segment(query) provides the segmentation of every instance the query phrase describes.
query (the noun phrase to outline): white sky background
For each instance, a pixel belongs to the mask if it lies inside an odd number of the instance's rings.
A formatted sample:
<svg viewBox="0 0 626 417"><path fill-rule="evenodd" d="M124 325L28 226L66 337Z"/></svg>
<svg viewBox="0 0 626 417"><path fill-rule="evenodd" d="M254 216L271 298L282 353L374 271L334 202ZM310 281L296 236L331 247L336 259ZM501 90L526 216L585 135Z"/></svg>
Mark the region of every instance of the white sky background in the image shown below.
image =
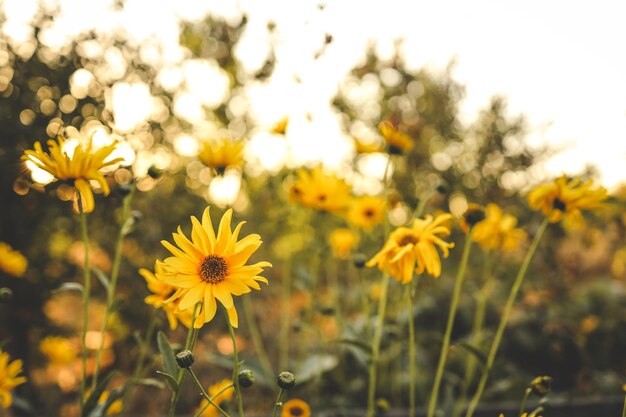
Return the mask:
<svg viewBox="0 0 626 417"><path fill-rule="evenodd" d="M527 0L473 1L451 0L436 1L290 0L158 0L128 0L123 11L109 11L110 0L89 1L62 0L68 24L56 26L71 35L95 25L106 31L108 27L121 26L141 44L157 41L165 47L164 59L171 63L183 63L184 57L178 46L176 19L201 19L206 11L236 19L244 11L250 20L235 54L252 70L259 68L267 56L269 42L273 42L277 59L275 71L269 83L250 86L248 95L260 127L266 129L285 115L290 117L291 158L299 162L324 159L327 165L337 167L351 147L328 103L349 70L364 58L366 47L374 41L381 56L390 56L396 39L403 38L406 62L412 67L442 71L453 58L457 62L452 75L466 87L466 99L461 103L462 121L471 122L494 94L507 96L511 115L525 113L536 133L530 138L531 144L547 143L566 149L546 165L550 175L577 174L588 163L599 166L604 185L611 187L626 180L626 23L626 6L617 1L551 1ZM3 0L8 19L2 29L22 36L21 29L37 6L30 0ZM130 114L150 98L140 94L136 104L130 96L124 99L126 123L129 127L148 112L144 108L141 115ZM200 70L201 88L189 88L186 103L199 104L213 91ZM333 41L319 59L314 59L315 52L321 49L326 33L333 35ZM268 20L277 23L275 35L267 35Z"/></svg>

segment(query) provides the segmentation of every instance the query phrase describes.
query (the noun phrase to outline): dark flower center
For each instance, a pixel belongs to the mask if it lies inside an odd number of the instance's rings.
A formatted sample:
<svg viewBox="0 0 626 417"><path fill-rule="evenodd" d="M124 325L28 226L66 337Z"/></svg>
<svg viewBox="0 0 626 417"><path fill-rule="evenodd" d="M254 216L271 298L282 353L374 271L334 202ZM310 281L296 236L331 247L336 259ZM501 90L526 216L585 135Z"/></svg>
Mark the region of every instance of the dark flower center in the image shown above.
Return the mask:
<svg viewBox="0 0 626 417"><path fill-rule="evenodd" d="M365 217L370 218L374 216L374 210L370 208L369 208L365 210L364 211L363 213Z"/></svg>
<svg viewBox="0 0 626 417"><path fill-rule="evenodd" d="M215 255L208 255L201 264L199 273L202 280L209 283L214 284L222 282L226 277L228 271L228 267L226 261L222 257Z"/></svg>
<svg viewBox="0 0 626 417"><path fill-rule="evenodd" d="M295 406L290 409L290 414L293 416L298 417L303 415L304 413L302 408L298 406Z"/></svg>
<svg viewBox="0 0 626 417"><path fill-rule="evenodd" d="M419 241L418 240L415 236L408 234L403 236L399 239L398 244L400 246L405 246L411 244L415 244Z"/></svg>
<svg viewBox="0 0 626 417"><path fill-rule="evenodd" d="M566 207L565 203L558 198L555 198L553 204L553 208L560 211L565 212Z"/></svg>

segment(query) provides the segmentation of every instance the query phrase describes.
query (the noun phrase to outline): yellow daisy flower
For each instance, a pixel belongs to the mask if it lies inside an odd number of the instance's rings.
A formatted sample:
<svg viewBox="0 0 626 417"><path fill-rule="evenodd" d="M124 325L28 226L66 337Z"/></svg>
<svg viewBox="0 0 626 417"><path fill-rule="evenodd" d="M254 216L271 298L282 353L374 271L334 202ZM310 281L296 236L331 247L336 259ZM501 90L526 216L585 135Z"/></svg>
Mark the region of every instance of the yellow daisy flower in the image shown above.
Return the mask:
<svg viewBox="0 0 626 417"><path fill-rule="evenodd" d="M441 261L436 248L438 247L446 258L449 254L449 248L454 248L454 243L449 243L440 238L450 234L449 228L443 224L452 218L452 214L441 214L434 218L428 214L424 219L416 218L410 227L400 227L391 233L383 248L365 264L369 267L376 265L380 270L385 271L393 277L405 284L411 281L414 273L419 274L426 272L435 277L439 277L441 273Z"/></svg>
<svg viewBox="0 0 626 417"><path fill-rule="evenodd" d="M65 365L75 362L77 352L74 345L66 338L54 336L49 336L40 341L39 348L42 354L47 358L50 363L58 365Z"/></svg>
<svg viewBox="0 0 626 417"><path fill-rule="evenodd" d="M180 299L178 306L179 310L192 309L201 302L201 311L194 324L194 328L199 328L215 316L218 300L227 310L230 322L234 327L238 327L238 317L233 301L233 295L238 296L249 292L253 289L261 290L257 281L268 283L267 279L258 275L266 267L272 267L269 262L264 261L249 265L245 265L249 258L262 244L259 234L251 234L238 241L241 228L245 222L240 222L231 233L232 208L222 216L216 236L211 220L208 207L204 210L201 223L195 216L191 217L192 229L190 241L179 227L177 232L172 235L177 247L164 239L161 243L173 254L162 262L157 261L161 269L156 271L156 278L176 288L175 292L165 303Z"/></svg>
<svg viewBox="0 0 626 417"><path fill-rule="evenodd" d="M17 277L21 277L25 273L28 263L27 259L18 251L13 249L10 245L4 242L0 242L0 270L10 275Z"/></svg>
<svg viewBox="0 0 626 417"><path fill-rule="evenodd" d="M227 401L231 399L234 393L234 387L232 387L232 381L228 379L225 379L209 387L207 391L208 395L212 398L213 402L219 406L225 401ZM218 409L209 403L207 399L203 399L200 405L199 409L205 409L200 415L202 417L217 417L221 414Z"/></svg>
<svg viewBox="0 0 626 417"><path fill-rule="evenodd" d="M309 406L304 400L294 398L287 401L283 405L281 413L281 417L310 417L311 411Z"/></svg>
<svg viewBox="0 0 626 417"><path fill-rule="evenodd" d="M479 222L474 226L473 239L486 251L493 250L510 251L514 250L527 239L527 235L525 231L515 227L517 223L517 219L512 215L503 213L500 207L495 204L488 204L485 211L486 216L485 219Z"/></svg>
<svg viewBox="0 0 626 417"><path fill-rule="evenodd" d="M310 207L318 210L336 213L344 209L348 206L350 197L350 187L344 180L331 174L326 174L321 166L319 166L311 170L300 169L297 173L297 179L291 186L289 190L289 195L291 200L301 204L306 207Z"/></svg>
<svg viewBox="0 0 626 417"><path fill-rule="evenodd" d="M285 117L279 121L272 127L271 132L271 133L279 135L284 135L286 132L289 122L289 117Z"/></svg>
<svg viewBox="0 0 626 417"><path fill-rule="evenodd" d="M334 256L340 259L349 259L352 250L358 243L359 239L359 235L355 232L349 229L343 228L337 228L329 236L329 242L333 252Z"/></svg>
<svg viewBox="0 0 626 417"><path fill-rule="evenodd" d="M172 330L176 329L179 320L187 329L191 327L193 313L192 309L181 311L178 308L178 301L165 303L173 294L176 290L176 288L158 279L153 272L144 268L140 268L139 273L146 281L148 288L153 294L146 296L144 300L145 304L152 305L154 308L161 309L165 312L169 325ZM155 266L155 271L158 273L164 272L162 266L158 262Z"/></svg>
<svg viewBox="0 0 626 417"><path fill-rule="evenodd" d="M12 405L12 390L17 386L26 382L26 378L22 376L18 376L22 371L22 360L15 360L9 363L9 354L0 350L0 407L7 409Z"/></svg>
<svg viewBox="0 0 626 417"><path fill-rule="evenodd" d="M33 150L26 150L21 160L33 162L37 167L46 171L52 175L58 180L71 182L80 194L84 212L88 213L94 210L94 197L89 181L94 180L99 184L105 196L110 192L109 186L104 176L100 171L103 168L122 161L122 158L117 158L104 162L115 149L116 143L94 150L92 144L92 139L90 138L86 147L80 145L76 147L71 158L63 149L64 140L60 137L56 140L48 140L49 154L43 152L40 142L36 142Z"/></svg>
<svg viewBox="0 0 626 417"><path fill-rule="evenodd" d="M414 142L412 138L406 134L397 130L390 121L383 121L379 123L378 128L385 141L389 146L389 152L393 154L401 154L413 148Z"/></svg>
<svg viewBox="0 0 626 417"><path fill-rule="evenodd" d="M369 231L375 226L383 223L385 216L386 201L384 198L372 196L363 196L352 199L347 215L347 221L354 225Z"/></svg>
<svg viewBox="0 0 626 417"><path fill-rule="evenodd" d="M206 165L216 170L218 173L223 174L226 168L236 166L241 164L243 160L244 140L218 139L212 139L204 142L202 149L197 157Z"/></svg>
<svg viewBox="0 0 626 417"><path fill-rule="evenodd" d="M584 221L581 210L592 209L602 207L604 202L608 197L607 190L603 187L591 189L593 182L590 180L583 183L582 180L577 178L569 180L565 174L551 183L540 185L530 192L528 199L530 207L534 210L541 210L543 214L549 216L550 223L554 223L564 220L567 227L579 227L583 225Z"/></svg>

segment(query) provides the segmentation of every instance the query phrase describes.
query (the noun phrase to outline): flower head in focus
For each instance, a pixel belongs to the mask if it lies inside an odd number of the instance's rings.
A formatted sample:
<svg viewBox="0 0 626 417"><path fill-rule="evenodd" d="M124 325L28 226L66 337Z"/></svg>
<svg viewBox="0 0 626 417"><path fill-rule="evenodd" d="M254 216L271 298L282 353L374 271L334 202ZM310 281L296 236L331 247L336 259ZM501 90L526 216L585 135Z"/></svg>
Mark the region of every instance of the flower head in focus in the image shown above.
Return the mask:
<svg viewBox="0 0 626 417"><path fill-rule="evenodd" d="M348 222L355 226L362 228L368 231L372 230L375 226L383 223L385 215L386 202L384 198L372 196L363 196L361 197L357 197L351 200L347 215Z"/></svg>
<svg viewBox="0 0 626 417"><path fill-rule="evenodd" d="M22 371L22 360L16 360L9 362L9 354L0 350L0 407L6 409L10 407L12 403L12 390L17 386L26 382L26 378L22 376L18 376Z"/></svg>
<svg viewBox="0 0 626 417"><path fill-rule="evenodd" d="M251 234L239 240L239 233L245 222L241 222L231 232L232 209L227 210L220 222L218 231L216 236L211 220L208 206L204 211L201 222L195 216L191 216L192 228L190 241L180 229L172 235L176 246L165 240L160 242L173 254L162 262L157 260L158 268L155 275L161 281L176 288L174 293L165 303L178 301L178 309L182 311L194 308L199 302L201 307L193 326L197 329L214 318L216 313L218 300L228 312L229 320L233 327L238 327L238 316L232 298L249 292L253 289L260 290L259 282L268 283L267 279L259 275L265 267L272 267L269 262L264 261L249 265L246 264L251 255L261 246L262 242L259 234Z"/></svg>
<svg viewBox="0 0 626 417"><path fill-rule="evenodd" d="M283 405L281 413L281 417L310 417L311 413L310 406L304 401L300 399L295 398L287 401Z"/></svg>
<svg viewBox="0 0 626 417"><path fill-rule="evenodd" d="M355 232L346 228L340 228L333 230L329 236L329 242L333 252L334 256L340 259L348 259L350 256L352 251L359 242L359 235Z"/></svg>
<svg viewBox="0 0 626 417"><path fill-rule="evenodd" d="M389 235L388 239L381 250L372 257L367 263L368 267L376 266L404 284L410 283L414 273L419 274L426 272L435 277L439 277L441 273L441 262L437 247L441 250L444 257L449 256L449 249L454 247L454 243L445 242L441 237L449 235L451 230L444 224L452 218L451 214L439 214L435 219L429 215L422 219L416 218L410 227L399 227Z"/></svg>
<svg viewBox="0 0 626 417"><path fill-rule="evenodd" d="M500 250L505 252L517 249L527 238L526 232L520 228L516 228L517 220L513 215L503 213L501 209L498 205L490 203L485 210L485 219L479 222L474 226L474 230L472 238L486 251L493 250Z"/></svg>
<svg viewBox="0 0 626 417"><path fill-rule="evenodd" d="M207 166L216 170L218 173L223 174L228 167L232 167L240 165L243 160L243 156L244 142L241 140L233 140L224 138L222 139L214 139L205 141L201 150L198 156L201 162Z"/></svg>
<svg viewBox="0 0 626 417"><path fill-rule="evenodd" d="M602 207L604 202L608 197L607 191L604 187L592 188L593 184L591 180L584 182L580 178L569 179L565 174L555 180L551 183L540 185L530 192L528 198L531 209L536 210L541 210L544 215L546 215L551 223L555 223L564 220L566 226L575 228L580 227L584 224L584 219L582 215L582 210L587 210Z"/></svg>
<svg viewBox="0 0 626 417"><path fill-rule="evenodd" d="M179 320L187 329L191 327L193 313L192 309L181 311L178 308L178 301L168 303L164 302L171 297L176 290L176 288L156 278L155 274L151 271L142 267L138 272L146 281L148 289L153 293L145 297L144 302L158 309L163 309L168 320L169 325L172 330L176 329ZM155 263L155 271L160 274L163 268L161 264Z"/></svg>
<svg viewBox="0 0 626 417"><path fill-rule="evenodd" d="M9 275L16 277L21 277L25 272L28 265L28 261L19 251L15 250L8 244L4 242L0 242L0 271L2 271Z"/></svg>
<svg viewBox="0 0 626 417"><path fill-rule="evenodd" d="M231 399L234 393L234 388L232 385L232 381L228 379L224 379L208 388L208 394L216 405L221 406L222 403ZM207 401L206 399L203 399L198 409L203 410L199 417L217 417L221 415L218 409Z"/></svg>
<svg viewBox="0 0 626 417"><path fill-rule="evenodd" d="M310 207L322 211L326 211L334 213L340 212L348 206L350 198L350 187L344 180L334 175L325 173L322 167L319 166L311 170L301 169L297 172L297 178L291 186L289 190L290 199L306 207Z"/></svg>
<svg viewBox="0 0 626 417"><path fill-rule="evenodd" d="M94 197L89 181L96 181L100 186L105 196L110 193L110 188L103 174L100 170L105 167L121 162L123 158L116 158L106 161L116 147L116 142L96 150L92 146L92 138L89 139L86 146L77 145L71 157L64 151L64 139L60 137L56 141L51 139L47 142L49 154L44 152L40 142L36 142L33 150L26 150L21 159L35 164L38 168L45 170L58 180L70 182L76 189L80 195L83 211L87 213L92 212L94 208Z"/></svg>
<svg viewBox="0 0 626 417"><path fill-rule="evenodd" d="M413 139L408 135L397 130L390 121L386 121L379 122L378 128L385 141L389 147L389 153L394 154L401 154L412 149L414 145Z"/></svg>

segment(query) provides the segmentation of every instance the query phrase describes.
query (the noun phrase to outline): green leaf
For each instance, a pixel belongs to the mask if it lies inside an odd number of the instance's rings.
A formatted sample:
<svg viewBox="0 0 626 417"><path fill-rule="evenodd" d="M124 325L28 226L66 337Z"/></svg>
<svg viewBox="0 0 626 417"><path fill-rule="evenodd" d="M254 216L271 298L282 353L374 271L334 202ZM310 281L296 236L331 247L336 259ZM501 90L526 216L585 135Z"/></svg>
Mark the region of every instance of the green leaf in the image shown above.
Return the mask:
<svg viewBox="0 0 626 417"><path fill-rule="evenodd" d="M91 414L95 409L102 394L105 390L108 384L113 377L119 373L114 371L108 374L105 378L101 380L86 400L82 412L81 417L86 417L91 416Z"/></svg>
<svg viewBox="0 0 626 417"><path fill-rule="evenodd" d="M68 282L61 284L59 287L52 291L52 295L60 292L69 291L77 291L82 293L84 290L84 288L82 284L75 282Z"/></svg>
<svg viewBox="0 0 626 417"><path fill-rule="evenodd" d="M110 282L109 278L103 271L98 268L93 267L92 270L100 282L104 287L104 288L108 290L110 286Z"/></svg>
<svg viewBox="0 0 626 417"><path fill-rule="evenodd" d="M307 382L323 374L324 373L333 369L338 365L339 361L336 356L327 354L320 354L316 355L313 355L304 360L297 368L294 373L297 383Z"/></svg>
<svg viewBox="0 0 626 417"><path fill-rule="evenodd" d="M457 346L463 349L476 358L481 367L484 368L486 365L487 358L486 358L485 354L476 347L466 342L461 341L455 344Z"/></svg>
<svg viewBox="0 0 626 417"><path fill-rule="evenodd" d="M163 376L170 387L174 392L176 392L178 388L178 382L175 377L168 373L160 371L157 370L156 373Z"/></svg>
<svg viewBox="0 0 626 417"><path fill-rule="evenodd" d="M174 352L170 344L165 335L162 331L158 331L157 340L158 346L161 356L165 373L172 375L177 375L179 370L176 360Z"/></svg>

